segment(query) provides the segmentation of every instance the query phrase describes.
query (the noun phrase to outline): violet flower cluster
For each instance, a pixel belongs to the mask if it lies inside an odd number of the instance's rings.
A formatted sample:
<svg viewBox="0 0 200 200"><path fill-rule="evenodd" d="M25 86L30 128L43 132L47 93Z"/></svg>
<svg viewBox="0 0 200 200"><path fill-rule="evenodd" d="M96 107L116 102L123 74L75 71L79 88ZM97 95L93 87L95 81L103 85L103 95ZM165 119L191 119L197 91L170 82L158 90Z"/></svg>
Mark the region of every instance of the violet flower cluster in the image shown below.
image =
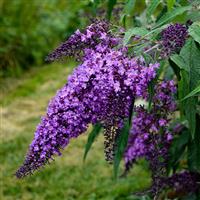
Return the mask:
<svg viewBox="0 0 200 200"><path fill-rule="evenodd" d="M196 172L182 171L183 172L176 173L166 179L163 183L163 187L172 189L176 191L177 193L188 194L193 193L200 192L200 173Z"/></svg>
<svg viewBox="0 0 200 200"><path fill-rule="evenodd" d="M152 176L153 184L151 189L153 194L155 195L159 192L161 184L162 177L164 177L166 173L166 167L169 156L169 148L173 138L173 134L168 130L169 120L170 122L169 115L176 109L176 105L174 100L174 96L176 89L174 81L163 81L155 86L155 94L152 101L152 109L149 111L142 106L135 108L135 115L132 122L132 127L130 131L127 149L126 150L124 156L126 171L128 171L136 161L140 158L144 157L149 163L150 168L152 172Z"/></svg>
<svg viewBox="0 0 200 200"><path fill-rule="evenodd" d="M112 37L112 35L108 33L109 27L108 23L106 21L100 20L96 20L95 22L90 25L82 32L81 33L79 29L63 43L51 53L47 56L46 61L47 61L51 62L60 58L64 56L70 56L75 57L78 61L83 55L83 50L87 47L91 49L95 49L96 45L100 43L106 47L107 46L113 47L114 46L118 43L119 38Z"/></svg>
<svg viewBox="0 0 200 200"><path fill-rule="evenodd" d="M137 107L135 109L135 115L132 122L132 128L130 131L128 145L124 156L126 167L140 157L144 157L152 151L155 147L153 140L158 137L166 137L166 141L171 141L172 137L171 132L170 134L166 128L169 122L168 115L175 110L176 106L173 95L176 91L175 83L172 81L163 81L156 86L155 90L155 94L153 98L153 103L152 108L150 112L143 106Z"/></svg>
<svg viewBox="0 0 200 200"><path fill-rule="evenodd" d="M147 66L143 63L133 58L129 58L126 54L126 49L116 49L112 48L118 39L106 33L104 28L99 25L103 21L89 26L85 31L86 35L79 32L72 36L49 56L49 60L53 60L59 58L60 56L73 54L76 49L83 51L82 62L73 72L68 78L68 82L59 90L54 98L50 102L46 114L42 119L36 130L35 135L23 164L16 173L16 177L20 178L29 174L40 168L53 159L54 155L61 155L61 151L69 142L71 138L75 138L86 131L89 123L101 123L104 127L111 126L122 126L123 119L129 116L130 107L135 97L146 97L148 84L156 75L156 70L160 64L151 64Z"/></svg>
<svg viewBox="0 0 200 200"><path fill-rule="evenodd" d="M187 26L186 28L186 26L182 24L176 23L177 24L172 24L162 31L161 35L162 45L162 52L163 56L169 56L174 53L179 53L179 52L184 45L186 40L188 36Z"/></svg>

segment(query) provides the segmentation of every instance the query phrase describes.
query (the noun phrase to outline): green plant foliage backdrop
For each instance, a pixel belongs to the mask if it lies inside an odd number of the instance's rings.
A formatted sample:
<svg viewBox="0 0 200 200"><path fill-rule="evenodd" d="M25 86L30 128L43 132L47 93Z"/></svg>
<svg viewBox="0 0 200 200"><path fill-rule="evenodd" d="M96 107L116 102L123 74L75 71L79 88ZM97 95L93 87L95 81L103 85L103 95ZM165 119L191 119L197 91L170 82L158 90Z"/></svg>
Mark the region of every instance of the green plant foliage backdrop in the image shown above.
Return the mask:
<svg viewBox="0 0 200 200"><path fill-rule="evenodd" d="M71 34L78 27L80 28L86 24L88 18L83 16L92 9L89 1L65 0L19 0L1 0L0 5L0 61L0 75L2 76L14 74L18 74L22 69L26 69L33 65L37 65L43 63L44 59L48 52L58 44L58 42L63 40Z"/></svg>

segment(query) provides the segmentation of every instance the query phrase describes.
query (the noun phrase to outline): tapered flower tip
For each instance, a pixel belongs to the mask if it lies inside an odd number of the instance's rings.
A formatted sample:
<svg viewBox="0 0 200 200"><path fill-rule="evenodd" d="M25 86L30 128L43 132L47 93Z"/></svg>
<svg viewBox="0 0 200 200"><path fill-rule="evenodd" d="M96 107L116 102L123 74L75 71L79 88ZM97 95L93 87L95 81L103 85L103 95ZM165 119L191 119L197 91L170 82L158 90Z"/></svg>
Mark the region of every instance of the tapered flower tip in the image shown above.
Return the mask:
<svg viewBox="0 0 200 200"><path fill-rule="evenodd" d="M106 21L100 20L96 20L84 30L81 32L78 30L65 41L61 44L53 51L46 57L45 61L48 62L52 62L64 56L73 57L80 59L82 54L80 52L84 49L88 47L91 48L95 47L96 45L103 42L111 45L112 42L115 46L115 44L108 36L108 31L109 25Z"/></svg>
<svg viewBox="0 0 200 200"><path fill-rule="evenodd" d="M34 155L34 153L28 152L28 154L27 154L24 162L22 166L21 165L17 171L16 170L15 176L19 179L23 178L29 175L32 175L34 171L38 170L40 168L46 164L47 163L49 163L48 158L44 157L43 159L39 159L39 156L38 155Z"/></svg>
<svg viewBox="0 0 200 200"><path fill-rule="evenodd" d="M46 165L50 160L53 160L54 155L61 155L61 154L60 150L64 148L68 143L69 141L69 137L65 132L63 125L66 121L61 121L62 115L60 119L57 114L56 116L55 112L54 110L54 115L50 117L50 116L43 117L41 121L36 130L34 138L30 146L24 162L22 166L19 168L15 174L17 178L22 178L33 173L35 171Z"/></svg>
<svg viewBox="0 0 200 200"><path fill-rule="evenodd" d="M32 172L35 171L38 167L32 165L28 163L27 163L23 165L16 171L15 176L19 179L23 178L34 173Z"/></svg>
<svg viewBox="0 0 200 200"><path fill-rule="evenodd" d="M19 179L20 179L26 176L27 175L26 171L27 173L27 169L23 166L21 167L20 167L18 171L15 173L15 176Z"/></svg>

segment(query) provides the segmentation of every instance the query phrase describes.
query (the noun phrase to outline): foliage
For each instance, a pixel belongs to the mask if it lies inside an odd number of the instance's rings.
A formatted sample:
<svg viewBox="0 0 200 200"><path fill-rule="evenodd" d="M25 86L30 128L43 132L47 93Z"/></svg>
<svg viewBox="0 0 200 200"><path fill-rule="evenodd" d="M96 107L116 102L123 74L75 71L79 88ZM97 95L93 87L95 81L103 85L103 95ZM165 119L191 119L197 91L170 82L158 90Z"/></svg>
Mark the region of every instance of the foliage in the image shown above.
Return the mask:
<svg viewBox="0 0 200 200"><path fill-rule="evenodd" d="M88 137L88 140L86 145L85 148L84 158L83 159L85 160L89 151L90 151L90 149L95 140L98 136L99 135L101 130L101 125L99 124L95 124L97 125L94 125L93 129Z"/></svg>
<svg viewBox="0 0 200 200"><path fill-rule="evenodd" d="M27 0L2 0L0 4L0 24L1 22L0 31L0 61L1 59L0 70L1 76L17 74L24 69L30 68L30 66L44 63L44 58L51 48L55 47L57 43L70 35L77 26L81 27L87 23L87 18L82 17L87 11L91 9L89 5L89 1L79 1L79 3L75 0L49 0L30 0L27 4Z"/></svg>
<svg viewBox="0 0 200 200"><path fill-rule="evenodd" d="M200 161L200 111L199 93L200 73L200 67L199 63L200 53L199 35L200 7L199 1L174 0L162 1L153 0L149 1L137 1L127 0L125 4L121 1L107 0L107 19L111 23L101 20L97 20L82 32L78 31L48 56L49 62L64 56L75 56L81 64L76 68L62 89L58 91L56 95L49 105L46 116L42 120L36 131L35 136L23 164L16 173L17 178L21 178L44 166L56 154L61 155L61 151L68 143L70 139L76 137L85 131L89 123L96 124L101 124L104 129L106 159L114 165L114 173L117 177L122 157L124 156L126 166L125 175L139 158L143 157L148 161L152 176L152 184L149 190L145 191L142 199L151 198L155 199L170 198L188 199L190 198L199 199ZM86 145L85 158L96 137L101 133L99 125L93 128ZM103 0L93 1L95 11L106 5ZM149 105L138 106L135 102L142 99ZM134 147L130 155L126 154L127 149ZM173 82L177 82L177 93L174 97L176 88ZM133 158L127 160L126 156Z"/></svg>

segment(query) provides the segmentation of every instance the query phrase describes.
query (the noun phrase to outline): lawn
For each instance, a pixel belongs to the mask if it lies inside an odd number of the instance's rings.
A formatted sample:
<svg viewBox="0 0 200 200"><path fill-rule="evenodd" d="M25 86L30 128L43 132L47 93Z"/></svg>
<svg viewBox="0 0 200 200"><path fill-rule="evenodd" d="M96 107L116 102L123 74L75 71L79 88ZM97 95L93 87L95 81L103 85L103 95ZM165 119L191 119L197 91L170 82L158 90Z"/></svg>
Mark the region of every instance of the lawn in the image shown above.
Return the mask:
<svg viewBox="0 0 200 200"><path fill-rule="evenodd" d="M0 152L1 184L0 182L1 193L0 200L7 200L76 200L128 200L135 199L130 194L139 189L148 187L150 180L148 171L146 165L138 165L134 167L127 178L121 178L117 180L113 180L113 175L112 166L108 165L104 160L103 147L103 139L101 135L92 148L85 163L83 161L84 148L87 138L87 133L72 141L64 151L62 156L55 159L56 161L52 163L42 170L29 177L22 180L17 180L13 174L23 161L25 154L33 136L35 128L41 117L45 112L48 102L58 89L66 82L67 76L72 70L74 63L70 62L67 64L53 64L35 68L17 78L10 78L1 82L1 91L3 91L0 97L1 109L1 119Z"/></svg>

